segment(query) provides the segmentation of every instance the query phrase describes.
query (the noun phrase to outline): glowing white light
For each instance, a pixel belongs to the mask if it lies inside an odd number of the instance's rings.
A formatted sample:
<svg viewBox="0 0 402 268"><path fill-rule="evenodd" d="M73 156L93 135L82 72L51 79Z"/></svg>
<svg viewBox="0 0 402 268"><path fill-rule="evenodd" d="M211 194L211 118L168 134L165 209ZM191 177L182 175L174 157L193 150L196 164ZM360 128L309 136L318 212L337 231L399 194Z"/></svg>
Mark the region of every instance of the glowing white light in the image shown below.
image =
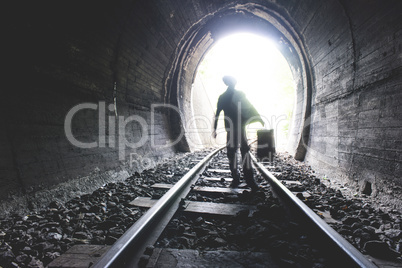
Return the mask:
<svg viewBox="0 0 402 268"><path fill-rule="evenodd" d="M289 66L286 60L276 47L272 41L264 37L248 33L240 33L220 39L209 51L199 69L202 74L203 83L210 96L211 103L216 103L218 96L224 92L226 88L222 81L223 75L230 75L235 76L238 82L236 88L246 93L247 97L260 113L268 120L268 124L275 123L273 117L280 118L289 117L291 109L293 108L294 94L294 87L293 80ZM281 128L277 125L267 125L266 128Z"/></svg>

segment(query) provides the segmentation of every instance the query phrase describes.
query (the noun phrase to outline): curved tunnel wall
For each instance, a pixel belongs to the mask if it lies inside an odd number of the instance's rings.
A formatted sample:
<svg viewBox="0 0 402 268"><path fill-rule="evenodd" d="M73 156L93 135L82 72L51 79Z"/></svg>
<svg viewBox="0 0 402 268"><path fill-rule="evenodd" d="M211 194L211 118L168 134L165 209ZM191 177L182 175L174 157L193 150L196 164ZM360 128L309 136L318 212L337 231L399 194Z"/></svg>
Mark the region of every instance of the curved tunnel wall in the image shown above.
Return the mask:
<svg viewBox="0 0 402 268"><path fill-rule="evenodd" d="M77 194L90 191L106 182L119 180L172 154L177 150L189 150L190 146L186 139L175 142L180 137L189 103L181 100L181 94L188 94L197 65L213 41L213 22L236 20L239 26L248 25L254 29L263 29L266 22L276 26L269 31L282 34L297 51L301 69L298 96L299 109L293 125L293 149L299 159L305 158L315 168L330 176L372 182L377 193L381 192L380 186L393 190L392 195L400 191L401 163L401 35L402 23L398 12L402 7L402 1L345 1L341 0L277 1L140 1L90 1L77 4L45 2L28 4L23 7L9 6L7 10L12 14L6 34L8 45L7 71L9 82L3 98L0 135L1 159L0 179L3 210L40 206L54 199L66 200ZM65 133L66 116L72 108L84 103L96 104L95 108L79 110L72 119L72 133L78 141L90 143L97 142L93 148L79 148L68 140ZM120 140L131 144L142 143L134 148L120 144ZM281 23L275 24L271 18L281 18ZM173 105L168 107L152 106L163 103ZM180 114L172 106L179 106Z"/></svg>
<svg viewBox="0 0 402 268"><path fill-rule="evenodd" d="M327 3L322 3L316 6L317 14L310 18L309 27L302 29L305 41L314 71L314 89L312 99L312 112L310 130L310 139L307 144L307 160L329 177L341 177L359 182L361 188L366 181L372 183L375 193L392 190L395 194L400 191L401 181L401 149L400 145L401 117L400 109L401 93L401 36L402 20L396 15L401 6L400 2L393 1L382 3L375 1L365 2L334 1ZM385 201L390 197L383 197Z"/></svg>

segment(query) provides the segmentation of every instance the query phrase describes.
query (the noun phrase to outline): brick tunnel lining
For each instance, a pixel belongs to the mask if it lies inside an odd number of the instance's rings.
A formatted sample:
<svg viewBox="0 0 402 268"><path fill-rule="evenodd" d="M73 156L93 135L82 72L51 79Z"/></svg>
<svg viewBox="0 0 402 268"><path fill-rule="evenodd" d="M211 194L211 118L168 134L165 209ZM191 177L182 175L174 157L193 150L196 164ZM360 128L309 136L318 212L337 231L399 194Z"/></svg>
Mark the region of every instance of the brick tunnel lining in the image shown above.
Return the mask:
<svg viewBox="0 0 402 268"><path fill-rule="evenodd" d="M150 122L149 113L152 103L172 103L171 93L189 93L184 89L192 83L193 71L175 69L179 54L188 58L187 65L194 69L201 57L210 43L206 37L193 56L179 53L198 26L204 29L212 15L237 10L244 16L265 17L256 6L283 20L276 28L291 26L286 31L298 33L292 37L306 50L300 54L310 66L304 68L311 71L311 106L307 102L306 95L299 94L301 103L311 110L311 117L307 117L310 135L303 135L295 129L307 145L306 160L325 174L358 182L370 181L374 195L388 190L397 199L401 184L401 114L400 110L401 60L401 21L398 12L401 8L401 1L373 1L369 6L359 2L337 1L254 1L247 3L232 1L194 1L181 2L174 1L100 2L83 4L79 6L49 2L27 4L25 9L15 6L7 9L13 15L6 33L10 58L8 68L12 82L3 100L7 100L1 122L5 127L1 129L1 195L4 199L16 201L19 208L33 202L39 205L55 198L63 199L85 192L108 181L123 179L139 169L130 167L127 161L119 161L118 145L82 150L73 146L67 141L63 128L65 116L72 107L83 102L113 104L116 98L119 115L126 118L133 114L140 115ZM98 120L96 112L88 112L76 118L74 133L84 141L98 140ZM171 126L165 113L157 112L155 120L155 144L163 144L172 140ZM174 153L176 149L168 146L158 151L150 142L137 150L124 152L127 159L131 151L141 157L157 161ZM141 128L129 126L126 134L136 139L141 137ZM305 73L301 72L302 81L309 81ZM7 203L3 202L3 210L7 210ZM187 104L178 102L182 109ZM64 183L75 186L68 188Z"/></svg>

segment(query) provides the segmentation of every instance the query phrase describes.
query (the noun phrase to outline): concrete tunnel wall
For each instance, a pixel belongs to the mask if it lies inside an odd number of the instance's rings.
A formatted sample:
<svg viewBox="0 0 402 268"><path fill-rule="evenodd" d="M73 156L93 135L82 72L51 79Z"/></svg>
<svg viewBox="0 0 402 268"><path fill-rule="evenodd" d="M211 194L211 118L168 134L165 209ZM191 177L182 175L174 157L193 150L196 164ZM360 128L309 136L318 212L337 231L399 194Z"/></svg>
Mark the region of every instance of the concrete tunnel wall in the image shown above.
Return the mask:
<svg viewBox="0 0 402 268"><path fill-rule="evenodd" d="M76 195L92 191L106 182L120 180L175 153L191 149L191 133L184 133L186 119L191 116L190 90L198 64L208 49L220 36L240 28L268 35L284 43L281 50L290 63L297 85L297 100L292 127L289 151L299 159L303 159L328 177L337 177L359 182L370 181L375 193L386 202L398 203L401 186L401 64L402 2L397 0L378 1L309 0L199 1L122 1L55 2L51 1L26 3L23 7L11 4L7 7L10 17L5 34L7 45L7 88L3 87L3 95L0 137L0 192L2 200L1 213L44 206L55 199L64 201ZM65 132L66 119L73 108L88 103L87 109L79 110L72 118L72 133L75 138L93 148L80 148L69 142ZM125 140L138 145L132 148L120 144ZM164 103L173 106L167 108L151 105ZM174 111L173 107L179 107L181 114Z"/></svg>

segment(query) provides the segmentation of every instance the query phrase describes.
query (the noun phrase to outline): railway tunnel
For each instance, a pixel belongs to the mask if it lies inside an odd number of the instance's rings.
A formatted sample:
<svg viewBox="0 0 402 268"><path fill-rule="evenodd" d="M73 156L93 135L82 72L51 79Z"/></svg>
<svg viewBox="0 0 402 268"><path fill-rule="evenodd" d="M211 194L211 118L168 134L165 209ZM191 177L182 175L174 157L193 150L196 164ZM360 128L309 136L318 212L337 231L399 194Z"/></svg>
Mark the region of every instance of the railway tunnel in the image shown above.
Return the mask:
<svg viewBox="0 0 402 268"><path fill-rule="evenodd" d="M47 1L25 3L23 7L12 3L7 7L9 18L5 37L8 84L4 87L1 122L1 211L5 214L43 207L55 200L65 201L75 196L92 191L108 182L122 180L180 152L188 152L213 145L203 142L208 131L200 131L193 120L194 116L206 116L211 112L192 99L192 88L199 64L218 40L235 32L247 32L271 38L288 63L295 83L295 101L287 151L296 159L305 162L327 177L349 182L387 204L401 209L401 131L402 35L401 1L288 0L160 1L120 1L55 2Z"/></svg>

